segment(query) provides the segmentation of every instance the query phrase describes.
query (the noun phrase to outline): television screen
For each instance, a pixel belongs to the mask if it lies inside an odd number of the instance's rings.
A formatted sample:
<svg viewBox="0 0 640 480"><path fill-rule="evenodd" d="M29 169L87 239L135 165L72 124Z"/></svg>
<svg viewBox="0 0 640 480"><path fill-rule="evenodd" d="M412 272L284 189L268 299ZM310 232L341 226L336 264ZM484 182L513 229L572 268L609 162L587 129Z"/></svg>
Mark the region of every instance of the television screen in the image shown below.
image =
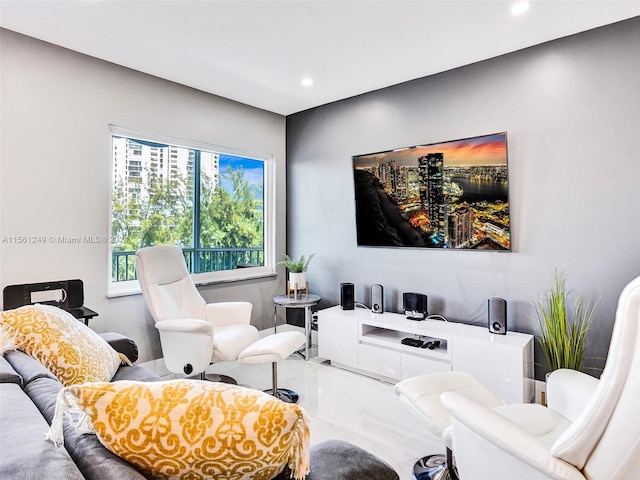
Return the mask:
<svg viewBox="0 0 640 480"><path fill-rule="evenodd" d="M475 137L353 156L355 189L357 241L360 246L443 248L448 249L511 250L509 210L507 154L507 133L503 132Z"/></svg>

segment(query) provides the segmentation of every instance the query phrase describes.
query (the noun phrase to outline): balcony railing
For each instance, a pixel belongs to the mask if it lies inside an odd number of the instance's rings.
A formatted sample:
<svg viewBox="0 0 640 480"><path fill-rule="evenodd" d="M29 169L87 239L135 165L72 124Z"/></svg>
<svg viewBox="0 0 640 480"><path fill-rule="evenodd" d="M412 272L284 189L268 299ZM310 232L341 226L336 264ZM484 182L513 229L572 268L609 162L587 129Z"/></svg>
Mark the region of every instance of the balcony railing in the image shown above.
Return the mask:
<svg viewBox="0 0 640 480"><path fill-rule="evenodd" d="M228 270L249 266L259 266L264 265L264 250L261 246L253 248L211 248L191 249L183 249L186 264L190 273L201 273ZM135 251L112 252L112 281L119 282L137 279L135 268Z"/></svg>

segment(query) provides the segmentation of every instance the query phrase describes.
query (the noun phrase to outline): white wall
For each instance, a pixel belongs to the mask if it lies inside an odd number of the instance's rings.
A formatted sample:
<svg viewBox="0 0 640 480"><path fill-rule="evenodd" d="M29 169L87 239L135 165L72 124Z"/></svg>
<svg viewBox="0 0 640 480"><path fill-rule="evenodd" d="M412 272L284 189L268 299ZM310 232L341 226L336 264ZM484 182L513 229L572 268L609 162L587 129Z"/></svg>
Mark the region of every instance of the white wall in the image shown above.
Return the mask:
<svg viewBox="0 0 640 480"><path fill-rule="evenodd" d="M568 273L568 286L586 297L601 298L602 303L590 339L589 355L606 356L617 298L624 285L640 274L640 141L640 17L631 20L483 62L302 112L287 118L288 194L288 241L290 254L317 253L308 275L312 289L323 297L324 305L339 303L339 282L356 282L356 300L369 302L369 285L379 283L385 286L387 310L400 311L402 291L417 291L429 295L429 311L463 322L486 324L486 302L491 295L508 299L508 328L529 333L529 301L551 285L555 268ZM508 132L510 189L513 253L356 247L354 188L351 156L406 146L450 140L503 131Z"/></svg>
<svg viewBox="0 0 640 480"><path fill-rule="evenodd" d="M16 236L108 236L110 231L110 141L109 124L160 133L273 155L276 159L277 205L276 252L285 252L285 117L191 89L89 57L5 30L0 30L1 103L0 192L0 239ZM107 244L15 244L6 242L0 244L0 285L81 278L85 285L85 304L100 313L89 325L97 331L118 331L133 337L139 344L142 362L161 357L158 335L140 295L107 299L109 254ZM232 283L200 289L207 300L248 300L254 303L253 323L261 329L272 324L272 297L284 291L284 279L280 277Z"/></svg>

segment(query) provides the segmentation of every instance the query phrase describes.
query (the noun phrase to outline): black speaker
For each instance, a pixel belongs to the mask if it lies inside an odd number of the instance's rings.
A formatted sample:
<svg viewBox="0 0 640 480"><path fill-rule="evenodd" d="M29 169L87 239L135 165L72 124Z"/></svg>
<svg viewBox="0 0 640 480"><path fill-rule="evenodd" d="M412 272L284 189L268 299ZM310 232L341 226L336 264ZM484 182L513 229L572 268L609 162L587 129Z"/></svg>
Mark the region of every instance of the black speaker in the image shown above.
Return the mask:
<svg viewBox="0 0 640 480"><path fill-rule="evenodd" d="M423 294L410 292L409 293L405 292L403 295L403 310L408 319L415 320L424 320L427 316L427 296Z"/></svg>
<svg viewBox="0 0 640 480"><path fill-rule="evenodd" d="M488 298L488 328L490 333L497 334L506 335L507 329L507 303L504 299L497 297Z"/></svg>
<svg viewBox="0 0 640 480"><path fill-rule="evenodd" d="M343 310L354 310L355 304L355 288L353 283L340 283L340 305Z"/></svg>
<svg viewBox="0 0 640 480"><path fill-rule="evenodd" d="M383 286L378 284L371 285L371 305L372 305L371 309L373 313L383 313L384 309L384 299Z"/></svg>

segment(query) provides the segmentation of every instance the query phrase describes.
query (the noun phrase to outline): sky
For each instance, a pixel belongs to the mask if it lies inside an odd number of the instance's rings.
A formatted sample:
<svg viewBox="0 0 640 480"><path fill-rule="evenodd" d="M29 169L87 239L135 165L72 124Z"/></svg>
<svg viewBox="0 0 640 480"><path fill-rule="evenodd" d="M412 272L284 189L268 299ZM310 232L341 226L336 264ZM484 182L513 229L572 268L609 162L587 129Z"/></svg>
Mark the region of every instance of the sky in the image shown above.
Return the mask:
<svg viewBox="0 0 640 480"><path fill-rule="evenodd" d="M250 182L248 183L253 186L258 185L262 187L264 183L264 163L263 161L229 155L223 154L219 154L219 169L221 176L222 182L221 184L224 189L229 190L230 184L223 175L227 172L227 165L231 164L233 169L244 168L244 179Z"/></svg>
<svg viewBox="0 0 640 480"><path fill-rule="evenodd" d="M491 165L507 165L507 133L499 133L459 140L449 141L426 145L420 145L413 147L357 156L353 156L354 167L364 168L373 164L395 160L397 165L413 165L417 166L419 157L425 156L429 153L444 153L444 166Z"/></svg>

